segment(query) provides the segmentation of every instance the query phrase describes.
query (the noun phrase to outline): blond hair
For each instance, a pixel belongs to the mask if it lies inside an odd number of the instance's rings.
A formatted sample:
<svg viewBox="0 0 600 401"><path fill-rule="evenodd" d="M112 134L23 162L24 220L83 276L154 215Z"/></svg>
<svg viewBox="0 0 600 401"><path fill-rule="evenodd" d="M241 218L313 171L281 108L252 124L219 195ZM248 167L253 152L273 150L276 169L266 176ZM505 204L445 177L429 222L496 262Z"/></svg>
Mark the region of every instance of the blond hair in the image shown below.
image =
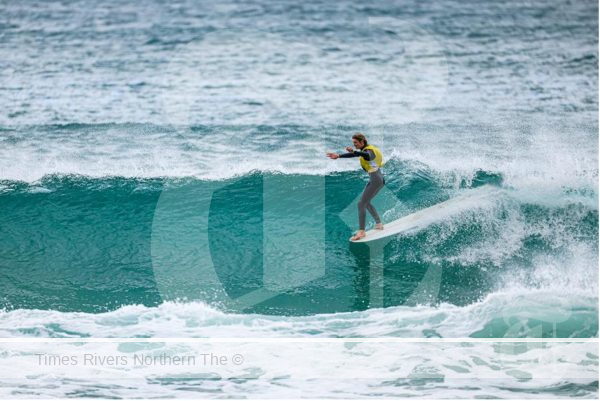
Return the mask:
<svg viewBox="0 0 600 401"><path fill-rule="evenodd" d="M363 142L366 147L367 143L367 140L364 134L359 132L356 132L352 137L352 139L355 139L359 141L359 142Z"/></svg>

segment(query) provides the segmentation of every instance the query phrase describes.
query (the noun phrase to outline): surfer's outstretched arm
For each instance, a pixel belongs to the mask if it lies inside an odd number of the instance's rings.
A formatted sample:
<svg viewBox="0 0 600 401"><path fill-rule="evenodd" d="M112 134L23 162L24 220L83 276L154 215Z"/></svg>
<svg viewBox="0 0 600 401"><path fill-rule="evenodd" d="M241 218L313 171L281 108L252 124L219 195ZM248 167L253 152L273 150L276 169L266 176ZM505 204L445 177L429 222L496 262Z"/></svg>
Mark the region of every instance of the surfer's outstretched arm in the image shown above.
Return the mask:
<svg viewBox="0 0 600 401"><path fill-rule="evenodd" d="M357 157L362 156L365 160L369 161L375 158L374 152L372 150L362 151L355 150L352 152L345 153L338 156L341 158L346 158Z"/></svg>

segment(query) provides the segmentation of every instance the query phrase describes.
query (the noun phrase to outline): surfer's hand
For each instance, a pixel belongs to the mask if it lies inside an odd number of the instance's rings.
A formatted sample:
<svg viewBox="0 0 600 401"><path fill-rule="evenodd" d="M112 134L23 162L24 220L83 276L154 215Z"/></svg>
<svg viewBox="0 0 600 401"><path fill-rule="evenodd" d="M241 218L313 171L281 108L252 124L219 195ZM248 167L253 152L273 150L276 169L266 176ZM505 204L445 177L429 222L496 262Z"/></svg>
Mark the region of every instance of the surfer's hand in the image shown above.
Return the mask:
<svg viewBox="0 0 600 401"><path fill-rule="evenodd" d="M335 153L327 153L326 156L332 159L336 159L339 158L339 155Z"/></svg>
<svg viewBox="0 0 600 401"><path fill-rule="evenodd" d="M354 151L355 150L351 147L347 147L345 148L347 152L351 152L350 153Z"/></svg>

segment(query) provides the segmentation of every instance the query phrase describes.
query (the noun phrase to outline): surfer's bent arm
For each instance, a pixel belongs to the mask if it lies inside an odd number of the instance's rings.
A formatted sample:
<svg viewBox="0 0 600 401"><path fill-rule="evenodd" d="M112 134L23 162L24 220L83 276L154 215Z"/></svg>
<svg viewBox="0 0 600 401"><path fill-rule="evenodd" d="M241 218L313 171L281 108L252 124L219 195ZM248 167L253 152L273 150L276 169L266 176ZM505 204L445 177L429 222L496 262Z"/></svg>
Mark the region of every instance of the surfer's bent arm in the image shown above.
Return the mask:
<svg viewBox="0 0 600 401"><path fill-rule="evenodd" d="M341 154L340 153L339 158L348 158L357 157L361 156L368 161L369 161L375 158L374 152L371 150L363 151L359 151L355 150L355 151L347 153Z"/></svg>

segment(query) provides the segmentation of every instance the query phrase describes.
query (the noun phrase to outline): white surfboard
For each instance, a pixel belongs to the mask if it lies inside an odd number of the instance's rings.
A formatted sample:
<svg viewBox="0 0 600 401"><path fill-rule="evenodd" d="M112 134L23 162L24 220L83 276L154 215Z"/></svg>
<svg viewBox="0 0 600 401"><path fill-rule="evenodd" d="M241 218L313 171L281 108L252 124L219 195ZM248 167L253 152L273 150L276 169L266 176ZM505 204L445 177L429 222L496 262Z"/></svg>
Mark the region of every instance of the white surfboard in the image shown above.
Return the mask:
<svg viewBox="0 0 600 401"><path fill-rule="evenodd" d="M359 240L349 242L358 243L364 243L379 240L387 237L420 229L457 213L477 207L481 199L490 197L499 192L499 188L489 185L484 186L469 190L458 196L393 221L386 224L384 221L384 230L371 229L366 232L366 236Z"/></svg>

